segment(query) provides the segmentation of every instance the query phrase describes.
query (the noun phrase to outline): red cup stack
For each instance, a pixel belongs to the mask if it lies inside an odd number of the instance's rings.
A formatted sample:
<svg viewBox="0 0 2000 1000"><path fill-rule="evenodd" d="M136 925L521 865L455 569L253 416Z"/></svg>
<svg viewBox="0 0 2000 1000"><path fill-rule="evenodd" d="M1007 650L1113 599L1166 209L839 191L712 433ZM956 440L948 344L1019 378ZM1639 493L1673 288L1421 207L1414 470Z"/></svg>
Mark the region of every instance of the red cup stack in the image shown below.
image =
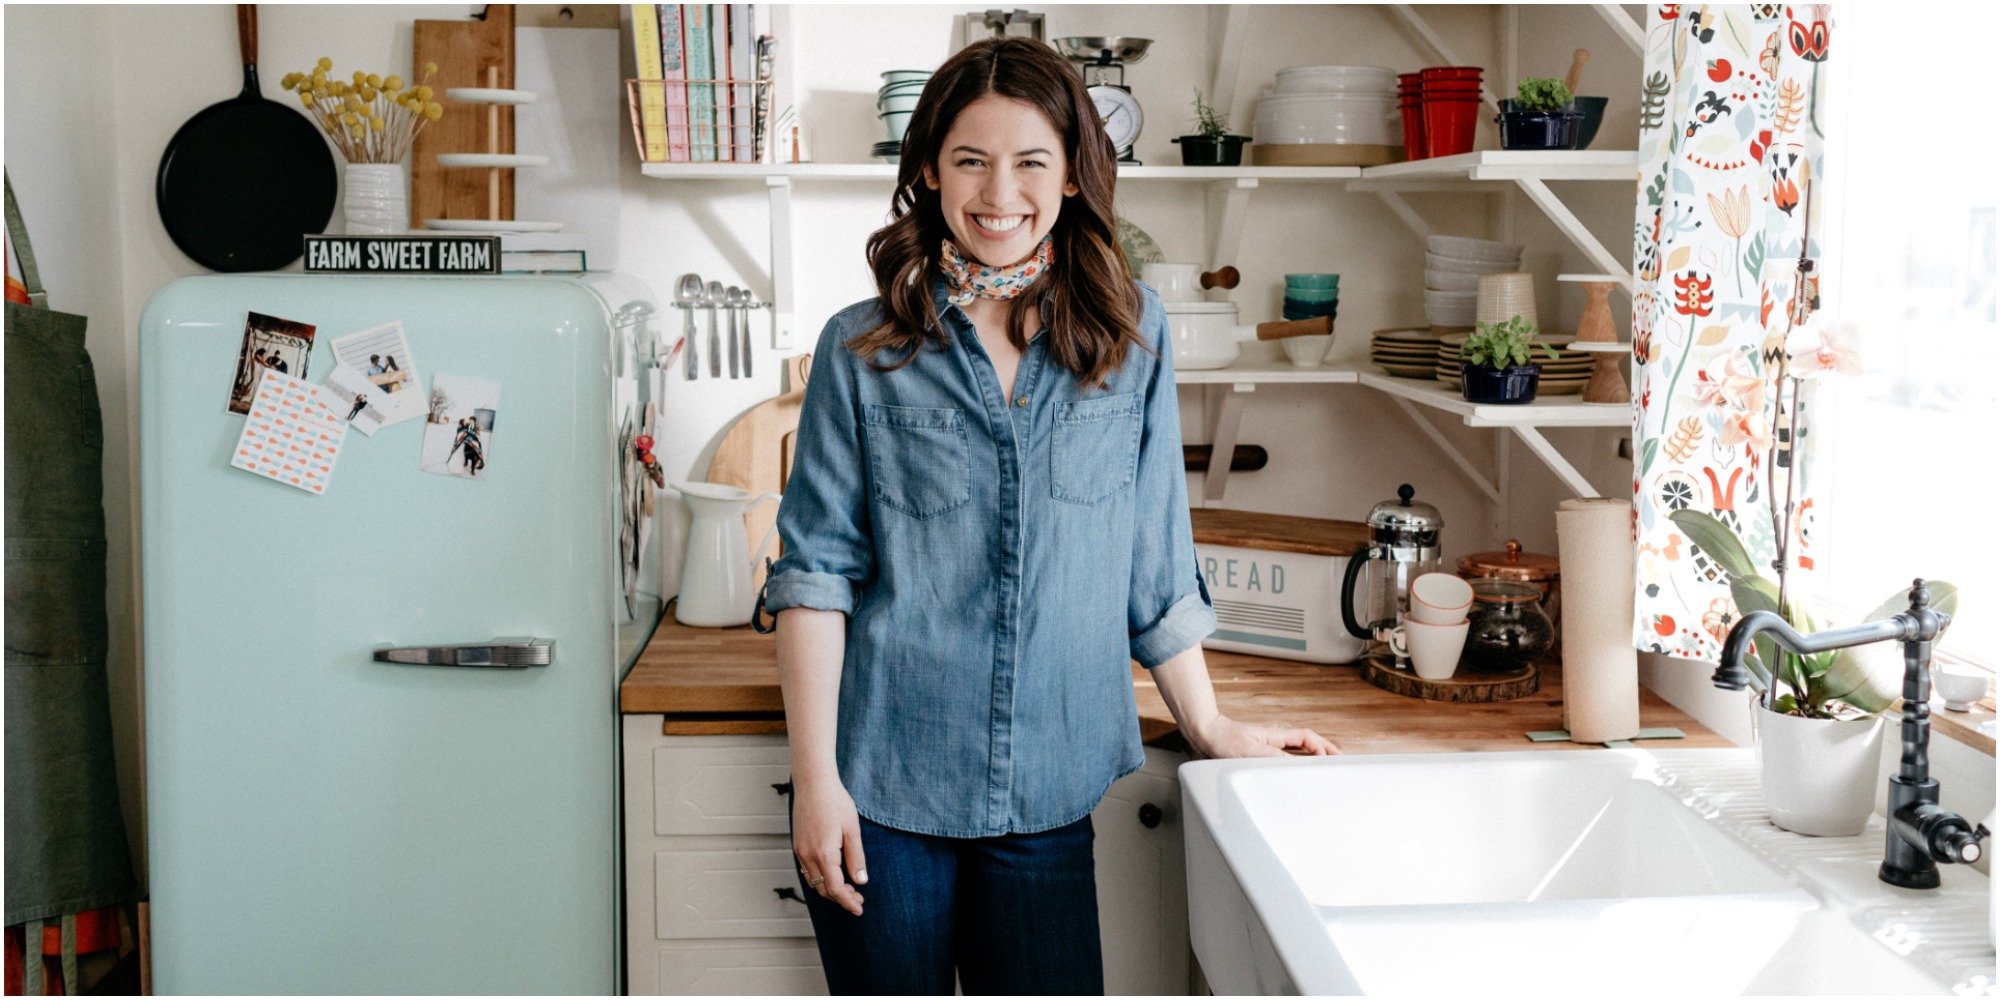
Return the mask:
<svg viewBox="0 0 2000 1000"><path fill-rule="evenodd" d="M1424 157L1448 156L1472 151L1482 96L1482 69L1478 67L1439 66L1423 68L1417 75L1420 131ZM1406 146L1410 139L1408 74L1400 78L1403 82L1406 120L1405 129Z"/></svg>

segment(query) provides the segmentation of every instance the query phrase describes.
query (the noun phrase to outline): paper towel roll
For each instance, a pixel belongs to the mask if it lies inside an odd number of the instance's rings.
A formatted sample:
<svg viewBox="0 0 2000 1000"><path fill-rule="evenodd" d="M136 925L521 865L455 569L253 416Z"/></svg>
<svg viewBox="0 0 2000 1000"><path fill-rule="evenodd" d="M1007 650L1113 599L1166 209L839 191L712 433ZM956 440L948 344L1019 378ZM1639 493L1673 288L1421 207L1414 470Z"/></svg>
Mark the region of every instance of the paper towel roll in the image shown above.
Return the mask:
<svg viewBox="0 0 2000 1000"><path fill-rule="evenodd" d="M1556 512L1562 591L1563 684L1567 725L1573 741L1598 743L1634 738L1640 729L1637 660L1630 627L1635 605L1635 556L1632 535L1632 503L1626 499L1584 498L1561 501Z"/></svg>

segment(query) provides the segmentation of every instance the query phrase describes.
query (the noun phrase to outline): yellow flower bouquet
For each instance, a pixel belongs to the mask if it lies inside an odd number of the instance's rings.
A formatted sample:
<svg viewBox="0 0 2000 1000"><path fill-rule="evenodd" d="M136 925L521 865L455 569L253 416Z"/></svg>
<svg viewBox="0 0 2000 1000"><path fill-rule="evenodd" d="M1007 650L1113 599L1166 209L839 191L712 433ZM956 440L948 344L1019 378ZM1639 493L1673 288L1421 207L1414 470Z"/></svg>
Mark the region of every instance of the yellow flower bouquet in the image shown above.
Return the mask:
<svg viewBox="0 0 2000 1000"><path fill-rule="evenodd" d="M304 108L325 131L348 163L395 164L408 155L415 138L427 124L439 120L445 112L427 81L439 70L435 62L425 65L423 81L408 88L400 75L381 76L356 69L348 81L332 77L333 60L323 56L310 71L287 73L280 82L285 90L295 92Z"/></svg>

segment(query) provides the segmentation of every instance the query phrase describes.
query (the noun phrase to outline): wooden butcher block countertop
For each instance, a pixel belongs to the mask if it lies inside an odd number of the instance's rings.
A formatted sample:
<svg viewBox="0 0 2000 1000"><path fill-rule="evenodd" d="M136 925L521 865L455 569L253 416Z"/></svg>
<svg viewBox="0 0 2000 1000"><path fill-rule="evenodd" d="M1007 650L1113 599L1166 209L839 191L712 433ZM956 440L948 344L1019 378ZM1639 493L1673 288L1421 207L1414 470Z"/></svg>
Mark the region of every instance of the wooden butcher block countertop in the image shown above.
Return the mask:
<svg viewBox="0 0 2000 1000"><path fill-rule="evenodd" d="M1543 664L1539 692L1510 702L1467 704L1426 701L1395 694L1366 683L1357 666L1328 666L1211 649L1204 652L1221 712L1244 722L1306 726L1335 741L1344 753L1405 753L1576 748L1577 743L1528 741L1526 732L1561 729L1561 676L1556 664ZM667 735L699 735L784 732L774 635L759 634L747 625L723 630L679 625L671 602L657 631L620 687L621 710L627 714L662 714ZM1687 734L1685 739L1641 742L1640 747L1724 747L1733 745L1657 696L1641 688L1641 724L1647 727L1675 727ZM1147 670L1132 664L1142 737L1149 743L1177 744L1176 726Z"/></svg>

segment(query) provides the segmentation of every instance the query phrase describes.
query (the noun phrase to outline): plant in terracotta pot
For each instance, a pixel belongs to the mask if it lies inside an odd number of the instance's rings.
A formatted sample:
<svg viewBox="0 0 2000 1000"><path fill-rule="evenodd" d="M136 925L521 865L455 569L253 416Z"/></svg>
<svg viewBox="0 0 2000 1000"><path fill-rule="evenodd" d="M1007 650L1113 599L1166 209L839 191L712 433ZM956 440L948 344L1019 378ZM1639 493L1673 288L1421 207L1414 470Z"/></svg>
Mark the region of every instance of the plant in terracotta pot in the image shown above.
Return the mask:
<svg viewBox="0 0 2000 1000"><path fill-rule="evenodd" d="M1195 133L1176 137L1171 141L1180 144L1184 166L1236 166L1241 164L1243 145L1251 141L1253 137L1229 134L1226 118L1207 102L1202 90L1196 89L1194 101L1197 121Z"/></svg>
<svg viewBox="0 0 2000 1000"><path fill-rule="evenodd" d="M1519 82L1516 99L1500 101L1501 113L1495 120L1500 126L1502 148L1510 150L1576 149L1579 125L1586 116L1574 110L1573 95L1561 79L1529 77Z"/></svg>
<svg viewBox="0 0 2000 1000"><path fill-rule="evenodd" d="M1534 340L1537 332L1535 325L1517 314L1500 323L1480 322L1461 347L1460 354L1463 375L1462 394L1466 400L1476 403L1523 404L1534 400L1541 366L1531 363L1532 351L1539 350L1552 361L1558 356L1548 345Z"/></svg>

